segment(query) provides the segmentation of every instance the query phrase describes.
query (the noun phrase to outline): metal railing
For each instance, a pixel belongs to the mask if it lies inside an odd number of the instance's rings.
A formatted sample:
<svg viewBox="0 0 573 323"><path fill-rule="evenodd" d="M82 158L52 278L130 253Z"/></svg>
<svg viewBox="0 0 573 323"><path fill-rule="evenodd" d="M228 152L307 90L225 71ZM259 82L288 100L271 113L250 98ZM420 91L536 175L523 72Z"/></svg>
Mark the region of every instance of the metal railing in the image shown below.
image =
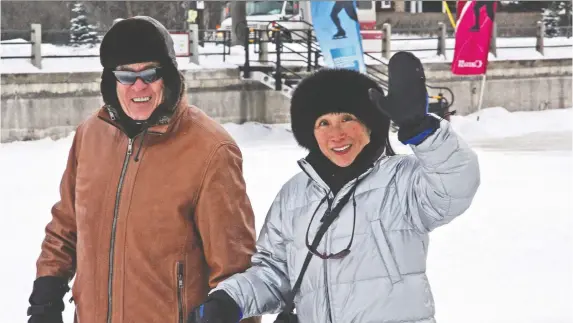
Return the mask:
<svg viewBox="0 0 573 323"><path fill-rule="evenodd" d="M455 40L453 28L444 23L438 23L438 27L434 29L420 28L394 29L388 24L382 24L382 31L383 35L380 51L369 51L369 53L377 53L388 59L391 57L392 53L399 50L394 49L394 45L410 41L422 41L435 40L435 46L411 48L404 48L398 49L414 52L420 52L435 51L438 56L445 56L447 51L453 51L454 47L446 45ZM535 39L535 42L523 45L501 44L497 41L500 35L507 34L506 31L517 27L511 27L499 28L495 22L491 37L490 51L493 55L497 55L497 50L512 49L533 49L543 55L545 54L544 48L573 48L573 44L546 44L546 40L553 38L548 36L543 22L539 21L536 26L521 26L523 33L536 35L533 37L511 37L513 41L529 39ZM562 27L557 27L559 36L564 37L571 38L572 34L572 26L564 26ZM425 32L428 36L417 37L419 36L407 37L401 36L413 32L418 33ZM401 35L394 38L393 34Z"/></svg>
<svg viewBox="0 0 573 323"><path fill-rule="evenodd" d="M278 23L274 23L271 29L261 30L250 30L246 32L254 38L246 37L244 45L245 53L245 61L241 69L245 78L250 78L251 71L262 70L261 66L253 66L252 63L270 64L275 69L267 72L274 80L274 89L278 91L283 90L283 86L289 78L295 84L304 77L292 67L285 67L283 61L305 62L307 72L324 67L317 62L320 55L320 47L312 29L305 29L301 30L289 29ZM454 104L454 93L448 87L427 85L428 89L438 94L431 97L435 101L430 103L430 111L446 117L456 112L448 109ZM366 65L368 75L379 84L383 89L388 90L388 74L383 70L388 68L386 63L369 53L365 53L365 56L376 63ZM289 33L289 43L297 43L303 47L304 51L296 51L288 47L288 43L283 42L285 33ZM259 60L251 60L250 55L250 46L260 46L254 52L259 54ZM299 59L283 59L284 54L296 54ZM276 58L273 62L268 60L266 54L276 54ZM266 46L270 43L275 44L275 50L270 52ZM294 40L293 34L297 36L298 41ZM448 98L443 93L449 93Z"/></svg>
<svg viewBox="0 0 573 323"><path fill-rule="evenodd" d="M244 27L246 35L253 36L244 38L244 52L245 58L244 63L241 69L245 78L250 78L251 72L263 69L268 70L268 67L272 67L271 75L274 79L274 84L275 90L281 91L285 81L282 79L289 78L300 81L304 76L292 66L285 66L282 62L295 62L302 63L306 66L305 70L308 72L318 67L318 64L312 64L318 60L311 57L319 57L319 49L310 47L302 51L298 51L290 47L285 40L285 28L257 29ZM251 46L255 47L253 52L258 55L258 59L254 60L250 58L251 50ZM283 58L284 54L294 54L297 58ZM275 60L268 60L268 54L275 54ZM274 44L274 51L269 51L268 44ZM264 65L253 65L253 63L261 63ZM292 41L292 37L288 37L288 41ZM303 42L310 42L307 38ZM298 30L287 30L291 32Z"/></svg>
<svg viewBox="0 0 573 323"><path fill-rule="evenodd" d="M99 57L99 51L97 47L101 42L106 31L98 30L96 36L91 41L85 42L74 42L70 40L70 32L67 30L42 30L41 24L32 24L30 30L3 30L3 35L15 35L25 41L10 41L2 40L1 46L6 49L2 51L0 59L4 60L19 59L31 59L33 64L37 67L41 68L42 59L63 58L94 58ZM189 57L190 59L194 56L222 56L224 62L231 53L231 35L230 31L220 30L211 30L198 30L197 35L194 35L192 30L185 31L181 30L169 30L170 32L183 33L189 33L190 47L189 55L178 55L178 57ZM194 53L192 43L197 41L197 45L202 45L211 43L222 46L214 51ZM10 46L20 46L28 44L30 49L29 54L23 54L28 50L16 50L11 54ZM55 40L52 44L42 44L42 38L49 38ZM42 50L42 45L53 45L55 47L46 49ZM61 49L65 46L69 47L64 50Z"/></svg>
<svg viewBox="0 0 573 323"><path fill-rule="evenodd" d="M34 65L41 68L41 59L46 58L81 58L98 57L100 53L96 50L90 50L90 46L94 47L100 43L105 31L98 30L95 38L89 42L74 43L70 41L69 30L42 30L41 25L33 24L31 30L3 30L3 35L21 35L22 40L27 38L31 41L2 42L2 47L7 48L18 45L30 45L30 54L24 54L20 53L10 54L10 50L3 50L0 59L31 59ZM455 50L452 46L454 30L447 24L439 23L437 28L422 28L392 29L389 24L382 24L382 36L380 50L366 50L370 55L369 59L374 59L373 53L389 59L394 51L405 50L413 52L422 52L435 51L438 56L446 56L446 52ZM274 42L271 38L275 29L281 29L281 53L289 53L307 61L307 70L317 65L320 57L320 50L312 30L312 25L307 22L302 22L309 28L301 29L289 29L282 25L280 21L271 22L265 21L260 21L259 25L266 24L266 29L260 29L248 28L248 38L254 44L255 53L259 55L261 61L266 60L265 55L277 53L269 50L266 44ZM545 56L545 48L572 48L571 43L562 44L548 41L547 32L543 23L539 21L536 26L527 26L499 28L494 24L490 51L493 55L497 55L498 50L513 49L532 49ZM213 44L218 45L209 50L199 51L198 46L189 46L197 52L191 50L189 55L180 55L180 57L190 57L190 60L198 62L198 56L221 56L224 62L231 53L231 30L220 30L208 29L197 31L197 35L193 35L192 30L175 32L189 32L191 42L197 41L198 45ZM521 44L513 44L509 42L497 41L499 35L505 35L507 30L520 28L523 34L536 34L529 43ZM65 45L78 48L76 52L59 53L55 51L48 51L42 54L41 45L43 38L53 39L56 47ZM434 45L420 47L400 46L400 43L410 41L435 41ZM560 36L565 37L571 37L573 31L571 26L556 27ZM419 34L424 31L425 36L412 38L401 35L413 32ZM296 49L290 44L301 44L306 48L304 53ZM512 37L513 41L521 37ZM283 62L290 61L283 57ZM255 20L248 23L257 23ZM242 27L247 27L245 23Z"/></svg>

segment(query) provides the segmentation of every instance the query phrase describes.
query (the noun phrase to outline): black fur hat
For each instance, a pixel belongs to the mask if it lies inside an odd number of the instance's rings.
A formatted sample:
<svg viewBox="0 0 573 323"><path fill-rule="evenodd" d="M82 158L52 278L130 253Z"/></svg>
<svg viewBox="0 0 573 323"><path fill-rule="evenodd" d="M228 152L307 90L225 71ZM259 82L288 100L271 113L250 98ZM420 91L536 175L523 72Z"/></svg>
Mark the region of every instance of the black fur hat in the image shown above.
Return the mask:
<svg viewBox="0 0 573 323"><path fill-rule="evenodd" d="M340 112L352 113L371 130L371 142L389 147L388 138L390 120L376 108L369 98L368 89L374 88L383 93L383 91L377 83L366 75L357 71L346 69L325 69L316 72L302 80L295 89L292 96L290 109L291 117L291 129L299 145L311 151L318 150L318 145L314 135L314 125L316 120L324 114Z"/></svg>
<svg viewBox="0 0 573 323"><path fill-rule="evenodd" d="M179 100L183 87L182 77L178 70L173 40L164 26L153 18L145 16L137 16L116 22L105 35L100 46L100 61L104 69L102 74L101 91L105 104L115 109L119 115L119 120L126 119L117 97L116 86L116 81L113 71L121 65L152 61L159 62L162 68L161 73L164 83L164 101L153 113L150 119L157 119L163 116L169 116Z"/></svg>

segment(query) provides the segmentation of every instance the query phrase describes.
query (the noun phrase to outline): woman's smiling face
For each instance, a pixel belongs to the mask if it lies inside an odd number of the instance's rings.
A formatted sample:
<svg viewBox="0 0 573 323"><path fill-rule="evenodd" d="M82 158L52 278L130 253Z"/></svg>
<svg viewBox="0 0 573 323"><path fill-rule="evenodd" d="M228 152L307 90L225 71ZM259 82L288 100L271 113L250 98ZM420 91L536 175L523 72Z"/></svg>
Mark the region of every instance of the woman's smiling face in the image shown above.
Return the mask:
<svg viewBox="0 0 573 323"><path fill-rule="evenodd" d="M352 114L348 113L330 113L321 116L315 121L314 134L321 152L331 161L339 167L346 167L352 164L358 155L362 150L370 141L370 136L368 128Z"/></svg>

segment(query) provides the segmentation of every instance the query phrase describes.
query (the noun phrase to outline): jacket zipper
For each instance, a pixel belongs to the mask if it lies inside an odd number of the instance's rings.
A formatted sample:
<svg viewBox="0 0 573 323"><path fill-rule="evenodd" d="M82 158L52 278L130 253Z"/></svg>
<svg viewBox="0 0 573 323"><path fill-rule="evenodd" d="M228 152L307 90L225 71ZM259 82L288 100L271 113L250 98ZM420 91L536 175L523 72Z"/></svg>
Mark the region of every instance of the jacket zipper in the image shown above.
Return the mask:
<svg viewBox="0 0 573 323"><path fill-rule="evenodd" d="M331 306L330 301L329 288L328 273L327 264L329 260L325 258L324 263L324 271L325 287L326 301L329 320L330 323L333 323ZM328 240L328 232L327 232L324 237L325 241L325 247ZM325 253L328 252L325 248Z"/></svg>
<svg viewBox="0 0 573 323"><path fill-rule="evenodd" d="M181 262L177 262L177 291L178 307L179 323L184 323L183 302L183 291L184 283L183 278L184 280L183 273L183 263Z"/></svg>
<svg viewBox="0 0 573 323"><path fill-rule="evenodd" d="M108 291L108 304L107 319L107 323L111 323L112 299L113 271L114 255L114 250L116 229L119 209L119 205L123 182L129 162L130 157L132 153L133 147L133 143L134 139L129 138L126 155L119 180L116 196L113 221L112 224L112 230L110 246L109 259Z"/></svg>

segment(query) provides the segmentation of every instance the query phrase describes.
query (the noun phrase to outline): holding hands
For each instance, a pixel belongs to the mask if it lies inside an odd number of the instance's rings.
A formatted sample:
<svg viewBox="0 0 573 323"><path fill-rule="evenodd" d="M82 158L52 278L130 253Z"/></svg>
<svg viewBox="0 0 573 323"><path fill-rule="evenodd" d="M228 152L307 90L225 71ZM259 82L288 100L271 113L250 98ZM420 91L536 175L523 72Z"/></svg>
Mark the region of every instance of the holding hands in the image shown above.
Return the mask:
<svg viewBox="0 0 573 323"><path fill-rule="evenodd" d="M214 292L208 296L207 300L203 304L191 311L188 318L187 323L237 323L242 319L242 315L241 311L235 302L226 292L220 290Z"/></svg>

